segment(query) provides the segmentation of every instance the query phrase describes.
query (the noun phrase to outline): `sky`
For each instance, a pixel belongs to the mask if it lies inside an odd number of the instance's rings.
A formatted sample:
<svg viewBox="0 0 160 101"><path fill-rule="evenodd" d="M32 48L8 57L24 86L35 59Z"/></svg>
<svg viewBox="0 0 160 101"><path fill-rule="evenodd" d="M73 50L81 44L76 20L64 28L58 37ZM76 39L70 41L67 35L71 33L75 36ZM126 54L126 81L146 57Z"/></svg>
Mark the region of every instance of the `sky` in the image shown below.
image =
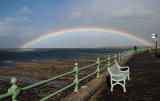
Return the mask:
<svg viewBox="0 0 160 101"><path fill-rule="evenodd" d="M55 32L60 30L85 27L90 27L107 28L119 30L125 32L127 32L150 41L153 42L152 37L151 39L151 34L155 32L160 32L160 8L159 3L160 5L160 0L0 0L0 48L17 48L30 41L35 39L48 33ZM39 42L29 47L30 48L93 48L98 47L119 46L142 45L143 44L134 40L129 39L123 36L113 35L109 33L97 32L76 32L74 33L64 34L53 37Z"/></svg>

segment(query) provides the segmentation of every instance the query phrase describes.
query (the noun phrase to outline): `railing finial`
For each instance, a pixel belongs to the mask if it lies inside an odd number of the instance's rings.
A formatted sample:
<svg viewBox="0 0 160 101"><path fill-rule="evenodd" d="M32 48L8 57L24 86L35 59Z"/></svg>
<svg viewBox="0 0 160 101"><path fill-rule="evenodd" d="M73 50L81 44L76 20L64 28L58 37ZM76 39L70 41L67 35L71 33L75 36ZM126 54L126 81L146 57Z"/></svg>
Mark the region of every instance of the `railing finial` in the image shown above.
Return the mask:
<svg viewBox="0 0 160 101"><path fill-rule="evenodd" d="M8 93L11 93L12 95L12 101L18 101L17 98L17 97L20 93L21 90L19 86L18 88L17 82L18 82L17 78L12 78L11 80L11 84L12 84L10 89L8 89Z"/></svg>

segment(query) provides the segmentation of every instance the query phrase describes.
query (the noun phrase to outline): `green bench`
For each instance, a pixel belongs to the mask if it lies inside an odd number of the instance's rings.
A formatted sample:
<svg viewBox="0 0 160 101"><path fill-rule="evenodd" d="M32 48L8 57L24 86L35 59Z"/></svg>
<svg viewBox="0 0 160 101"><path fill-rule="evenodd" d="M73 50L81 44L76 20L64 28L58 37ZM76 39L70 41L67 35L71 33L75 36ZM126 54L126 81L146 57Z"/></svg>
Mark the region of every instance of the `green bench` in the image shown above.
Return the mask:
<svg viewBox="0 0 160 101"><path fill-rule="evenodd" d="M130 80L129 73L129 67L127 66L123 67L119 66L119 65L116 61L115 64L110 67L107 68L110 75L111 89L111 93L113 90L113 88L114 86L119 84L120 85L123 87L123 91L126 92L126 88L125 87L126 83L126 79ZM126 70L124 71L121 70L121 68L126 68Z"/></svg>

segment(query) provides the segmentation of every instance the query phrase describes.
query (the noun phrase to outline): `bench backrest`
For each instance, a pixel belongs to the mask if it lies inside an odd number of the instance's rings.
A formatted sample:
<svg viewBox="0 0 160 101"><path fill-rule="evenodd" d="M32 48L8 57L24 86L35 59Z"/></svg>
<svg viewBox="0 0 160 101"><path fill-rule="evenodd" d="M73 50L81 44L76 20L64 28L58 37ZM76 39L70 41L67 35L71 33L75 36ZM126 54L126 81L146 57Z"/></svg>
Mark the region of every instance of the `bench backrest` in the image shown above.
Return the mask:
<svg viewBox="0 0 160 101"><path fill-rule="evenodd" d="M120 72L119 67L118 69L117 64L116 64L112 65L112 66L107 68L110 74L113 75L119 74Z"/></svg>

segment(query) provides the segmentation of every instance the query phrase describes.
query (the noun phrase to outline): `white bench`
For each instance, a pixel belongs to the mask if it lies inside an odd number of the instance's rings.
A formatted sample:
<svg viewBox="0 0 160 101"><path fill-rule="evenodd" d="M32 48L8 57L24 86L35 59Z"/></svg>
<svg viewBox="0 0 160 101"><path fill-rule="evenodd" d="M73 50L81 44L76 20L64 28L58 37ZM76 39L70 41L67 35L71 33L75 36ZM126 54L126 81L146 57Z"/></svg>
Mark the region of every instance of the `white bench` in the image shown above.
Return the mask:
<svg viewBox="0 0 160 101"><path fill-rule="evenodd" d="M111 93L113 91L113 87L118 84L122 86L123 87L123 91L126 92L126 87L125 89L126 81L127 77L129 81L130 80L129 73L129 67L128 66L126 67L120 67L118 63L116 61L115 64L110 67L107 68L110 75L111 89ZM122 68L127 68L127 70L123 71L119 69Z"/></svg>
<svg viewBox="0 0 160 101"><path fill-rule="evenodd" d="M118 67L119 71L125 73L129 74L128 75L127 78L128 76L128 80L130 80L129 71L129 66L125 66L121 67L118 63L117 60L115 63L115 67ZM121 70L124 69L126 70Z"/></svg>

